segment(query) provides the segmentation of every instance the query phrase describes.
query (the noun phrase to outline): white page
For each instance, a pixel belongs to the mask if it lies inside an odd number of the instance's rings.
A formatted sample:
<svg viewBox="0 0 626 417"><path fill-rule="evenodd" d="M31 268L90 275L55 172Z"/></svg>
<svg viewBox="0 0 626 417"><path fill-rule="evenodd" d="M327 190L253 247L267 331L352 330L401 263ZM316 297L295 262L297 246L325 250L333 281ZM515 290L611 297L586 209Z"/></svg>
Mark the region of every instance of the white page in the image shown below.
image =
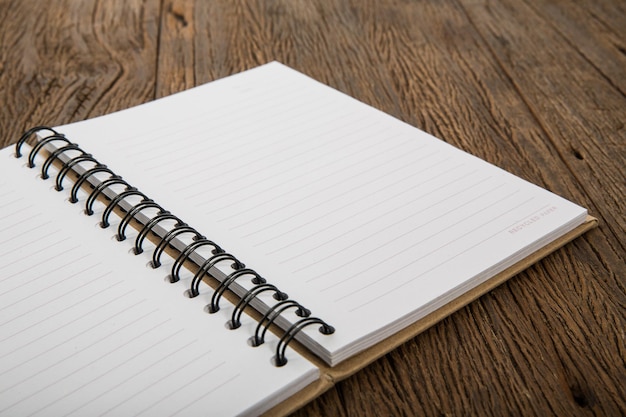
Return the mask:
<svg viewBox="0 0 626 417"><path fill-rule="evenodd" d="M388 335L458 296L584 220L586 210L450 146L437 139L277 63L273 63L126 111L59 128L82 146L157 201L233 253L338 330L330 337L309 332L323 345L334 363Z"/></svg>
<svg viewBox="0 0 626 417"><path fill-rule="evenodd" d="M256 348L248 346L247 340L257 323L244 315L242 328L230 331L224 327L232 308L224 304L221 311L211 316L202 311L210 294L205 290L192 300L183 296L185 285L164 283L163 272L146 267L148 255L133 256L129 253L130 243L112 240L113 230L97 227L98 219L82 214L83 205L70 205L66 195L52 190L53 180L42 181L38 176L40 170L25 168L25 158L13 158L13 149L5 148L0 153L0 415L82 416L87 415L203 415L209 412L216 415L257 414L317 379L318 370L294 352L287 352L288 363L279 369L271 363L275 344L269 343Z"/></svg>

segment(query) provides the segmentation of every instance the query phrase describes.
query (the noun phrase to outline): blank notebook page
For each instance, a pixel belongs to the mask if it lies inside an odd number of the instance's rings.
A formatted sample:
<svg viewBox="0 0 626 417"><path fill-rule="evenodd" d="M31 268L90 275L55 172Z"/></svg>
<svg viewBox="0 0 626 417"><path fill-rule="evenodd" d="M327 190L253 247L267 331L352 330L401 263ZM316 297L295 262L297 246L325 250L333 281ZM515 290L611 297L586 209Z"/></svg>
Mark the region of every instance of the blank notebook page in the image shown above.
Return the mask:
<svg viewBox="0 0 626 417"><path fill-rule="evenodd" d="M289 351L289 364L279 369L271 364L272 349L248 347L247 340L256 323L250 318L244 320L244 329L230 331L225 328L226 315L204 313L205 297L189 299L182 295L184 288L163 281L163 273L146 267L148 257L131 255L127 244L112 239L113 232L97 226L98 219L83 214L81 205L72 205L66 200L67 196L52 190L52 182L39 179L39 169L28 170L23 159L13 158L13 149L4 148L0 153L0 336L0 416L35 415L55 415L168 416L213 414L217 415L258 414L258 403L276 403L317 378L318 369Z"/></svg>
<svg viewBox="0 0 626 417"><path fill-rule="evenodd" d="M584 220L587 211L459 150L435 138L276 62L132 109L60 128L72 139L161 204L237 256L337 329L333 336L315 336L336 362L441 306L554 238L554 233L570 229Z"/></svg>

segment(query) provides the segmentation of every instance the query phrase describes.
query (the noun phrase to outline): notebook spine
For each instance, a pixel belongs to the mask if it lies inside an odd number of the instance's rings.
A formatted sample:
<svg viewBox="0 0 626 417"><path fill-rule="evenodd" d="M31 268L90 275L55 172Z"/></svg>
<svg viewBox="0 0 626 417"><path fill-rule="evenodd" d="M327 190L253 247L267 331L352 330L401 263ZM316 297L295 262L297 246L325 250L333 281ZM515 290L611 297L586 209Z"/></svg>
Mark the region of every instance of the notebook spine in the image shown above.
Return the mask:
<svg viewBox="0 0 626 417"><path fill-rule="evenodd" d="M149 264L154 269L162 267L161 258L167 248L175 248L177 252L168 278L171 283L179 282L182 266L192 261L196 269L186 294L190 299L200 295L200 287L205 276L212 276L220 281L204 311L213 314L220 310L220 301L223 295L235 282L243 277L248 277L252 285L239 299L227 324L230 329L240 328L242 313L261 293L270 292L275 303L271 305L263 304L266 308L258 322L254 333L249 340L250 345L256 347L264 343L267 330L289 309L293 309L297 320L290 322L279 339L273 361L276 366L284 366L287 362L285 352L288 345L305 326L319 325L319 332L326 335L334 333L334 328L321 319L311 316L311 311L295 301L252 269L246 267L240 260L141 192L62 134L47 126L36 126L26 131L15 145L15 157L22 158L22 146L34 135L40 137L29 152L27 166L33 170L38 153L45 149L47 154L41 168L41 179L50 179L49 170L55 163L59 168L54 179L56 191L62 191L64 181L72 171L76 176L69 192L69 202L78 204L80 189L87 189L84 213L90 216L94 214L94 206L97 201L103 201L105 205L99 225L104 229L110 226L110 216L117 208L120 220L115 237L119 241L127 240L126 227L134 220L139 224L132 251L136 256L144 252L143 243L151 233L159 236ZM217 269L218 265L231 271L221 279L210 273ZM210 255L200 255L201 249L205 252L210 249ZM180 239L187 235L187 244ZM114 192L114 187L122 190Z"/></svg>

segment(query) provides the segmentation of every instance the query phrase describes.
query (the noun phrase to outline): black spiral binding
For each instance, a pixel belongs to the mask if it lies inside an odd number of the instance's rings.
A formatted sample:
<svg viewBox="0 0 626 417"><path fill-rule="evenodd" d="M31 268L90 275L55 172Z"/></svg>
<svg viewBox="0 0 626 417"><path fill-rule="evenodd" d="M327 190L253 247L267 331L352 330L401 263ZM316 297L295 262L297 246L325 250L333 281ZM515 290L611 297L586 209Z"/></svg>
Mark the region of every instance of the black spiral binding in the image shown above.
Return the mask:
<svg viewBox="0 0 626 417"><path fill-rule="evenodd" d="M48 179L48 169L52 164L58 157L58 156L71 150L80 151L80 148L75 144L70 144L57 149L53 152L50 155L45 161L42 167L41 176L42 179Z"/></svg>
<svg viewBox="0 0 626 417"><path fill-rule="evenodd" d="M185 224L178 227L172 229L166 233L166 234L158 244L153 252L152 260L150 264L155 269L161 266L160 258L162 253L170 244L175 237L186 233L190 233L194 235L192 240L196 241L205 237L200 235L195 229Z"/></svg>
<svg viewBox="0 0 626 417"><path fill-rule="evenodd" d="M189 256L203 246L209 246L213 247L212 252L213 255L219 254L224 252L219 246L212 241L205 238L201 238L191 243L184 248L174 262L172 268L171 273L169 277L170 282L174 283L180 280L179 275L179 271L182 266L189 258Z"/></svg>
<svg viewBox="0 0 626 417"><path fill-rule="evenodd" d="M231 319L228 323L229 329L236 329L240 327L241 323L240 319L244 309L250 302L254 298L261 293L267 291L274 291L273 298L278 301L283 301L289 298L286 293L280 291L274 284L264 283L254 287L253 289L249 290L243 298L241 298L232 313Z"/></svg>
<svg viewBox="0 0 626 417"><path fill-rule="evenodd" d="M287 363L287 359L285 355L285 352L288 345L304 327L315 324L320 324L319 332L326 335L334 334L335 329L317 317L306 317L293 324L283 335L280 339L276 349L276 355L274 359L275 366L283 366Z"/></svg>
<svg viewBox="0 0 626 417"><path fill-rule="evenodd" d="M134 187L130 187L130 188L115 196L106 206L103 212L102 219L99 225L103 228L106 228L110 225L108 220L110 215L120 202L132 196L137 196L142 197L142 201L148 200L148 198ZM118 240L122 241L125 239L120 239L120 235L118 233ZM162 207L160 211L163 211Z"/></svg>
<svg viewBox="0 0 626 417"><path fill-rule="evenodd" d="M293 300L287 299L277 303L270 309L266 313L258 323L254 334L250 339L250 344L253 346L258 346L264 343L266 333L268 329L278 316L284 311L289 308L296 308L295 314L300 317L309 317L312 312Z"/></svg>
<svg viewBox="0 0 626 417"><path fill-rule="evenodd" d="M48 153L41 169L41 179L49 179L49 168L56 162L61 165L55 179L55 190L62 191L64 178L72 171L77 175L69 194L70 203L77 203L79 190L87 185L91 188L85 202L84 214L92 216L95 202L104 200L105 206L100 223L101 228L108 228L110 215L118 208L122 213L116 236L118 241L126 240L126 228L131 221L137 220L140 213L148 220L143 221L133 247L133 253L137 255L143 252L143 241L159 224L164 231L153 251L150 266L158 269L161 265L161 256L177 237L186 234L191 235L191 240L177 255L168 278L172 283L180 280L180 268L201 248L207 246L211 248L209 257L200 264L185 295L192 298L198 296L200 284L212 268L227 263L232 270L218 285L205 309L209 313L217 313L222 295L238 279L248 275L253 285L238 301L227 324L231 330L241 327L241 316L246 307L261 293L272 292L276 303L270 306L258 323L254 334L249 340L250 346L259 346L264 343L267 330L287 309L295 309L295 315L300 318L287 329L279 339L273 363L278 367L287 364L285 352L288 345L304 327L318 323L320 333L327 335L334 333L335 329L321 319L311 316L311 312L254 271L248 268L234 256L149 198L82 149L76 144L71 142L62 134L47 126L36 126L26 131L16 144L15 154L16 158L22 157L21 148L28 139L36 133L42 138L29 151L27 167L35 168L35 159L40 151L53 142L63 142ZM131 207L124 209L119 206L123 201ZM109 176L103 180L97 179L96 174ZM45 131L50 134L41 137L40 133ZM131 200L139 200L131 205ZM151 209L152 215L146 214ZM168 227L162 224L173 224Z"/></svg>
<svg viewBox="0 0 626 417"><path fill-rule="evenodd" d="M229 275L220 283L218 287L214 292L212 296L210 304L206 306L205 310L212 314L220 310L219 302L223 294L234 281L240 277L246 275L250 275L253 277L250 281L254 284L263 284L267 281L252 269L244 268L245 269L240 269L233 272Z"/></svg>
<svg viewBox="0 0 626 417"><path fill-rule="evenodd" d="M67 174L71 171L74 166L80 163L88 162L92 162L94 165L98 163L92 155L84 153L80 155L72 158L63 164L56 178L56 183L55 188L58 192L63 190L62 183Z"/></svg>

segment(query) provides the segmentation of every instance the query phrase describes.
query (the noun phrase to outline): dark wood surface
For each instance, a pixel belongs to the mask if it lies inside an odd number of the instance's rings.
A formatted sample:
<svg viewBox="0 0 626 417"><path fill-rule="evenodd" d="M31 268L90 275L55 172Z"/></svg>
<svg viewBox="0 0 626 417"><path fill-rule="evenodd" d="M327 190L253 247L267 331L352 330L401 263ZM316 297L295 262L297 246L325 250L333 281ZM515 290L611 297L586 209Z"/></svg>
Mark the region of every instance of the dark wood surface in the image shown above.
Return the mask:
<svg viewBox="0 0 626 417"><path fill-rule="evenodd" d="M587 207L600 222L600 226L338 385L296 413L299 417L319 415L359 416L414 415L537 415L626 416L626 238L626 2L618 0L348 0L189 1L161 0L74 0L42 2L38 0L0 0L0 145L14 144L22 131L35 124L56 125L76 121L132 106L273 60L280 61L518 175Z"/></svg>

